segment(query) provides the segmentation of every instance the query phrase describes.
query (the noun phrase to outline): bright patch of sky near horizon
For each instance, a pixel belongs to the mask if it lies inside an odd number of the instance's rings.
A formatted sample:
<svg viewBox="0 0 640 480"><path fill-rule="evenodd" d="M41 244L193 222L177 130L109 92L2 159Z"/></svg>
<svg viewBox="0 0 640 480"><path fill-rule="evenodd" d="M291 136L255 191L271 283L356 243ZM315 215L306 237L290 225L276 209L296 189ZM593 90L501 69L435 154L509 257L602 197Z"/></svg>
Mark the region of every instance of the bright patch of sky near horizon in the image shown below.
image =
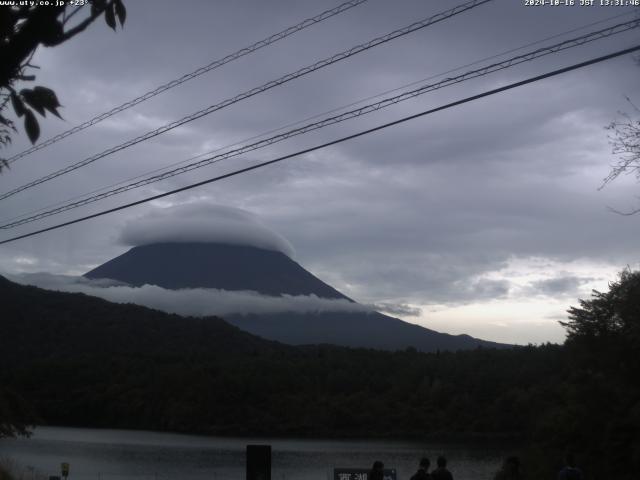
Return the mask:
<svg viewBox="0 0 640 480"><path fill-rule="evenodd" d="M598 187L614 161L603 127L628 108L625 95L640 102L640 68L629 56L449 110L370 136L155 203L1 247L0 273L40 272L78 275L126 250L119 240L124 225L160 206L188 203L213 203L246 209L294 245L297 262L347 295L365 304L388 303L391 310L421 309L421 315L394 315L446 333L467 333L481 338L519 343L562 341L564 333L557 323L578 298L588 298L591 288L604 289L624 266L639 267L640 217L615 216L606 207L625 209L637 206L638 183L627 177L598 192ZM632 10L621 7L525 7L521 1L499 0L229 108L0 203L0 219L6 219L351 102L579 26ZM64 122L49 117L41 122L44 139L197 67L339 3L302 1L259 2L246 0L222 4L211 2L128 1L127 26L114 34L102 22L62 47L40 50L36 57L38 83L54 88L63 104ZM0 180L3 192L175 119L352 46L462 2L373 1L167 93L18 162ZM635 31L433 93L396 107L179 177L44 222L3 233L2 238L166 190L322 142L513 81L639 43L639 31ZM5 154L9 156L28 146L22 134Z"/></svg>

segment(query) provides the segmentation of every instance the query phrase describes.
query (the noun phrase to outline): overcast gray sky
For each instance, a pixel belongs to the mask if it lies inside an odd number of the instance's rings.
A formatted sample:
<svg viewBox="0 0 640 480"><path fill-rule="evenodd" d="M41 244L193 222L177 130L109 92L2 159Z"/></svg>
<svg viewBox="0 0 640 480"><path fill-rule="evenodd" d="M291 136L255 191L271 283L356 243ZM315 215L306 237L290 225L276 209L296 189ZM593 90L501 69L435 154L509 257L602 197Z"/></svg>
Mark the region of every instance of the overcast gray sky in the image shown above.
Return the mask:
<svg viewBox="0 0 640 480"><path fill-rule="evenodd" d="M563 340L557 321L593 288L604 288L624 266L639 267L640 216L624 217L607 210L637 208L639 186L628 177L597 190L614 161L604 127L629 107L624 96L640 101L640 67L630 55L421 118L386 130L150 204L0 247L1 273L41 272L72 275L83 273L130 248L118 241L125 224L162 206L205 203L241 208L253 213L293 245L298 262L352 298L366 304L387 304L406 320L448 333L466 333L491 340L524 343ZM622 16L504 56L500 59L634 18L631 7L527 6L521 0L497 0L281 86L103 159L87 167L0 202L1 221L185 159L514 48L615 16ZM37 51L38 82L57 91L65 121L49 118L40 122L44 139L227 54L337 5L339 1L238 0L233 2L129 0L126 28L114 34L102 21L63 46ZM191 113L348 48L461 3L457 1L370 0L364 4L183 85L14 163L0 179L3 192ZM7 238L285 154L537 74L640 43L638 29L419 97L396 106L58 216L0 234ZM23 133L3 155L8 157L29 146Z"/></svg>

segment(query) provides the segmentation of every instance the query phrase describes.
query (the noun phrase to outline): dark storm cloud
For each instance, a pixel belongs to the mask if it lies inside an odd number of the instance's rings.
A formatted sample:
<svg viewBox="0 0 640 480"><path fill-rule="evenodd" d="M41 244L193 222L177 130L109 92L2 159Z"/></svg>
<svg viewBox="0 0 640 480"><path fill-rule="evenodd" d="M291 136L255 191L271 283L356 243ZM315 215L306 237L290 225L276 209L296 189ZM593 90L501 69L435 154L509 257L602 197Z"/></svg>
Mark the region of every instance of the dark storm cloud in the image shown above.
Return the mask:
<svg viewBox="0 0 640 480"><path fill-rule="evenodd" d="M345 279L357 298L403 298L412 303L460 305L486 300L505 298L509 292L509 285L507 281L484 278L485 273L506 264L497 259L493 262L483 259L472 258L472 255L459 255L437 254L425 255L416 250L409 254L397 257L393 256L384 261L381 255L369 254L362 255L356 265L347 264L347 259L343 258L346 268L340 270L340 277L336 278L327 272L332 283L339 285ZM335 271L335 264L326 269ZM326 270L320 270L321 276Z"/></svg>
<svg viewBox="0 0 640 480"><path fill-rule="evenodd" d="M589 277L585 278L568 275L560 277L532 282L528 290L529 290L534 294L539 294L551 297L562 295L576 296L581 286L593 281L594 279Z"/></svg>
<svg viewBox="0 0 640 480"><path fill-rule="evenodd" d="M613 160L603 127L627 106L624 95L639 99L638 66L627 57L442 112L385 131L155 203L155 207L183 203L211 202L252 211L295 246L298 262L356 299L368 303L410 304L427 303L461 304L511 298L523 292L493 274L506 268L513 259L546 258L559 263L576 261L617 266L637 263L640 222L608 213L607 206L623 209L634 204L638 186L626 179L601 191L596 190ZM619 13L625 9L565 7L527 8L518 1L498 0L482 7L253 98L97 162L91 166L0 203L2 220L233 143L300 119ZM338 3L304 1L269 2L130 2L126 28L114 34L106 25L96 25L75 41L37 53L38 83L54 88L64 105L65 123L51 118L42 122L43 136L49 136ZM12 171L0 178L4 191L332 54L461 2L373 1L178 88L14 164ZM488 89L637 43L637 31L432 93L383 111L179 177L55 218L60 221L130 201L342 136ZM145 206L4 247L0 252L0 268L5 271L45 271L78 274L124 251L118 240L123 225L155 209ZM538 284L538 292L553 296L554 283ZM24 136L16 138L13 153L26 146ZM578 275L563 267L553 277ZM31 231L26 227L2 235Z"/></svg>

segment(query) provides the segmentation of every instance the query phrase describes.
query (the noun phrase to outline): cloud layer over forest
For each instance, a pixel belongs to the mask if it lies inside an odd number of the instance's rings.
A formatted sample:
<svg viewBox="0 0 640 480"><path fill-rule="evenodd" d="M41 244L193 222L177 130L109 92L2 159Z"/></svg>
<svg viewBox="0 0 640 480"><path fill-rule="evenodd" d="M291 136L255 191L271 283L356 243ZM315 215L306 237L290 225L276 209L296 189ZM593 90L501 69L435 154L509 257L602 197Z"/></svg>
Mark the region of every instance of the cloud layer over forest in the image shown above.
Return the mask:
<svg viewBox="0 0 640 480"><path fill-rule="evenodd" d="M167 289L153 285L145 285L141 287L134 287L121 283L105 279L93 280L80 277L42 273L7 275L10 280L25 285L31 285L49 290L82 293L117 303L132 303L172 313L188 316L222 316L233 314L269 314L282 312L303 313L348 312L373 312L372 307L351 302L344 299L328 299L320 298L315 295L283 295L279 297L264 295L250 291L231 291L205 288L174 290Z"/></svg>

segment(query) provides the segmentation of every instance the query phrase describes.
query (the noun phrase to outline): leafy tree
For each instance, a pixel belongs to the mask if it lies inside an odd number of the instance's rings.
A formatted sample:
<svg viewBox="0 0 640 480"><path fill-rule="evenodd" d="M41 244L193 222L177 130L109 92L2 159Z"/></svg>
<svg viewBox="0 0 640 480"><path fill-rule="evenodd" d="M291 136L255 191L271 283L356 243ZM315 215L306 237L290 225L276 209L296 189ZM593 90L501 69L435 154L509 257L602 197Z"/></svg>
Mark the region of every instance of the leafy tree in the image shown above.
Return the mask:
<svg viewBox="0 0 640 480"><path fill-rule="evenodd" d="M64 43L82 32L98 18L103 15L109 27L116 30L116 19L123 25L126 18L126 10L122 0L86 0L75 6L68 2L58 6L52 5L21 5L19 1L15 6L0 7L0 146L5 146L11 142L12 134L17 132L15 122L6 115L5 111L10 104L16 116L23 120L24 128L31 142L35 144L40 134L40 128L35 112L44 118L47 112L60 117L58 109L61 106L54 91L44 86L18 89L17 84L21 82L31 82L35 80L35 75L31 71L37 67L30 63L38 46L53 47ZM7 166L6 160L0 160L0 169ZM85 12L84 18L75 16L81 12Z"/></svg>
<svg viewBox="0 0 640 480"><path fill-rule="evenodd" d="M638 359L640 352L640 272L628 269L621 272L617 281L611 282L607 292L593 291L592 299L580 301L580 307L571 307L568 320L560 323L568 330L567 349L570 374L563 388L564 406L561 412L562 417L555 422L555 443L575 446L589 461L588 466L597 478L634 478L640 467L640 389L637 380L640 375L640 363Z"/></svg>
<svg viewBox="0 0 640 480"><path fill-rule="evenodd" d="M640 272L627 269L620 273L619 280L609 284L609 291L601 292L594 290L590 300L580 300L580 307L573 307L568 311L569 317L568 322L560 322L568 331L568 345L582 362L610 377L621 377L621 382L631 380L640 373L640 365L637 360L640 353Z"/></svg>
<svg viewBox="0 0 640 480"><path fill-rule="evenodd" d="M571 307L568 311L570 319L566 322L559 322L568 330L568 337L569 341L584 338L598 338L602 339L614 337L629 340L633 343L638 344L640 329L640 271L632 271L628 269L621 272L618 281L610 283L608 292L593 291L592 300L580 300L580 307Z"/></svg>

